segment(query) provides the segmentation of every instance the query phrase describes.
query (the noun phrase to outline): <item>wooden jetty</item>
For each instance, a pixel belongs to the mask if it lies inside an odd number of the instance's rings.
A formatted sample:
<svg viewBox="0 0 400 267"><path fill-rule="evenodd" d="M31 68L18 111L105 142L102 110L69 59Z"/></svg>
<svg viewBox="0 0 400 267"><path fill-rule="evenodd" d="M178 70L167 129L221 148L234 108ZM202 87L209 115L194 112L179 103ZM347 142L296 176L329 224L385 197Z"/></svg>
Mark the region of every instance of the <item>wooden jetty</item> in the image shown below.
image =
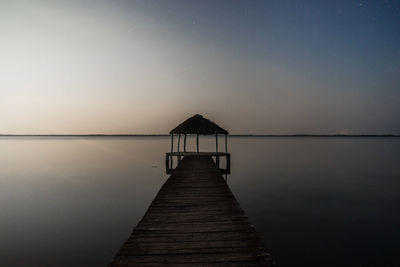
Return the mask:
<svg viewBox="0 0 400 267"><path fill-rule="evenodd" d="M200 115L195 115L171 130L171 152L166 153L166 172L171 175L162 187L153 201L142 219L134 229L131 235L118 252L109 266L114 267L143 266L272 266L271 258L262 245L257 234L226 183L221 174L230 174L230 156L227 145L227 131ZM216 135L216 152L199 152L199 135ZM196 135L196 152L190 152L186 150L187 135ZM225 135L225 152L218 152L218 135ZM220 157L226 157L226 168L222 170L219 166ZM178 135L177 151L174 151L174 135ZM180 151L180 144L181 134L184 138L183 151ZM173 157L177 158L177 167L174 168Z"/></svg>
<svg viewBox="0 0 400 267"><path fill-rule="evenodd" d="M159 192L151 204L143 218L134 229L131 235L116 255L109 267L142 266L158 266L162 265L179 266L272 266L271 258L262 245L256 232L230 190L216 165L210 156L198 155L190 155L183 158Z"/></svg>

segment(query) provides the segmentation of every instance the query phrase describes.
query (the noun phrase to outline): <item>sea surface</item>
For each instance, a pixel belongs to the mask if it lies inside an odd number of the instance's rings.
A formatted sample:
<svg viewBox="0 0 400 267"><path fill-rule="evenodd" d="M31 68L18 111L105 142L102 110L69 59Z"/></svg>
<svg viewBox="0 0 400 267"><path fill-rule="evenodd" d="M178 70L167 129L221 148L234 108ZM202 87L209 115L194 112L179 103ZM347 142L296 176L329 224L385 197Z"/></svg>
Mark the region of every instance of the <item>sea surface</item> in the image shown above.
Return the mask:
<svg viewBox="0 0 400 267"><path fill-rule="evenodd" d="M228 176L228 184L263 240L264 244L279 266L400 266L400 138L303 137L231 137L227 148L232 154L232 174ZM170 148L170 137L0 137L0 266L106 266L130 234L167 178L165 171L165 154ZM200 150L214 150L215 138L200 138ZM194 139L189 139L189 148L194 150ZM220 148L225 146L221 137Z"/></svg>

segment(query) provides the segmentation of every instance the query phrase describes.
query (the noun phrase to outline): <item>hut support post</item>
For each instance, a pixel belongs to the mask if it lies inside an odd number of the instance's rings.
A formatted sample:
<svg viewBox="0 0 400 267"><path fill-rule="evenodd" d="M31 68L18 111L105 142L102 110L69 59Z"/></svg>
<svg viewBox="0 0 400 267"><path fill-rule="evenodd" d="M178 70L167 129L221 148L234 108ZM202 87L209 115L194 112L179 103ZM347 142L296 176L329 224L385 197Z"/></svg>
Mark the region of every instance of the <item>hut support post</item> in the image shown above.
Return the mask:
<svg viewBox="0 0 400 267"><path fill-rule="evenodd" d="M216 157L216 163L219 169L220 163L220 159L218 155L219 154L217 154ZM218 134L215 135L216 139L216 154L217 152L218 153Z"/></svg>
<svg viewBox="0 0 400 267"><path fill-rule="evenodd" d="M180 142L181 136L179 133L178 138L178 145L177 152L180 152ZM181 160L181 158L179 155L178 157L178 162L182 161Z"/></svg>
<svg viewBox="0 0 400 267"><path fill-rule="evenodd" d="M227 174L230 173L230 168L231 164L230 159L230 155L227 155L226 160L226 168Z"/></svg>
<svg viewBox="0 0 400 267"><path fill-rule="evenodd" d="M171 138L171 154L172 152L173 154L173 148L174 138L172 133ZM172 169L173 165L173 160L172 153L170 156L171 157L170 159L170 163L169 161L170 165L170 169Z"/></svg>
<svg viewBox="0 0 400 267"><path fill-rule="evenodd" d="M184 134L184 152L186 152L186 134Z"/></svg>
<svg viewBox="0 0 400 267"><path fill-rule="evenodd" d="M199 134L197 134L196 137L197 143L196 141L197 147L197 153L199 153Z"/></svg>
<svg viewBox="0 0 400 267"><path fill-rule="evenodd" d="M174 138L172 133L171 138L171 154L173 151L173 146Z"/></svg>
<svg viewBox="0 0 400 267"><path fill-rule="evenodd" d="M218 135L217 134L215 135L216 139L216 152L218 152Z"/></svg>
<svg viewBox="0 0 400 267"><path fill-rule="evenodd" d="M227 136L225 133L225 152L228 153L228 149L227 140Z"/></svg>

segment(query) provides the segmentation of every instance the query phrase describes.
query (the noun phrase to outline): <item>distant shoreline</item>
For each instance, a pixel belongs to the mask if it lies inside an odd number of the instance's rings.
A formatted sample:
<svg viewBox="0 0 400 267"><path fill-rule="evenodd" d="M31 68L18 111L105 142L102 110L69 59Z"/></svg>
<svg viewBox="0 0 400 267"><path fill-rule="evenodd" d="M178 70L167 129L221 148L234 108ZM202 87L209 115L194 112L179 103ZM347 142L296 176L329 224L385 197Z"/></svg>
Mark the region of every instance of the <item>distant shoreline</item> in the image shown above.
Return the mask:
<svg viewBox="0 0 400 267"><path fill-rule="evenodd" d="M166 137L171 136L168 134L0 134L0 137ZM319 134L286 134L288 135L282 134L230 134L229 137L400 137L400 135L394 134L381 134L377 135L371 134L359 134L355 135L337 134L329 134L325 135Z"/></svg>

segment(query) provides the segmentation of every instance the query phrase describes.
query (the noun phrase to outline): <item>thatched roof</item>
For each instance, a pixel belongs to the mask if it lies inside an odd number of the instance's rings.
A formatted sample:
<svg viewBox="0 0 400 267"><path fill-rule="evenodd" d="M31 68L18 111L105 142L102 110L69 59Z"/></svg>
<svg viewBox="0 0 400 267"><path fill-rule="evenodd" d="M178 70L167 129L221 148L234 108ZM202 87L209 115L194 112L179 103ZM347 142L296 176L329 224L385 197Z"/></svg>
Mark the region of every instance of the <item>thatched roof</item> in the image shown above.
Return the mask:
<svg viewBox="0 0 400 267"><path fill-rule="evenodd" d="M203 135L220 134L228 134L228 131L227 131L211 121L198 114L195 115L189 118L172 130L171 129L170 134L199 134Z"/></svg>

